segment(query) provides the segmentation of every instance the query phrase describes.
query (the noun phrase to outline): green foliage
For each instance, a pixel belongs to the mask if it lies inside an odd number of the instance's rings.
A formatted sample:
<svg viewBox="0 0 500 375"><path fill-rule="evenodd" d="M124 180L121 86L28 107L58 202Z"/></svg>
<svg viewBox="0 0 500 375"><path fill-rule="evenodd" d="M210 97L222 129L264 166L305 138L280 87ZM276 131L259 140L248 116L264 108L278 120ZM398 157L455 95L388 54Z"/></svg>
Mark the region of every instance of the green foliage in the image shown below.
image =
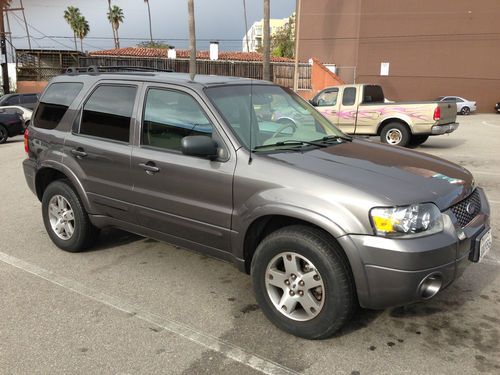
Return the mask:
<svg viewBox="0 0 500 375"><path fill-rule="evenodd" d="M294 58L295 40L295 17L293 14L289 19L288 23L278 29L273 35L271 39L271 47L272 55L278 57Z"/></svg>
<svg viewBox="0 0 500 375"><path fill-rule="evenodd" d="M143 41L139 43L138 42L137 47L152 48L164 48L166 49L170 47L168 44L160 41Z"/></svg>
<svg viewBox="0 0 500 375"><path fill-rule="evenodd" d="M113 5L110 9L107 14L107 17L110 23L111 23L115 30L118 30L120 22L121 23L123 23L124 17L123 10L119 7L117 5Z"/></svg>

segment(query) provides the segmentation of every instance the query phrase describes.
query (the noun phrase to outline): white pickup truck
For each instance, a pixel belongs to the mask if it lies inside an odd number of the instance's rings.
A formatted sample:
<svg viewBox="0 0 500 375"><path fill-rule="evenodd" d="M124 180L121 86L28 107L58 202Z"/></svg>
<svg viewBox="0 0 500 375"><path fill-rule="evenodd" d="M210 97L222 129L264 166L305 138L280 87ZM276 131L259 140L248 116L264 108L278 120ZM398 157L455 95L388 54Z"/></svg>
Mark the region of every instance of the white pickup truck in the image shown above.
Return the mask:
<svg viewBox="0 0 500 375"><path fill-rule="evenodd" d="M381 85L353 84L326 88L320 92L310 101L319 111L344 132L349 134L373 136L380 136L382 142L397 146L416 145L421 144L427 140L429 136L451 133L459 127L456 121L456 104L448 102L386 102Z"/></svg>

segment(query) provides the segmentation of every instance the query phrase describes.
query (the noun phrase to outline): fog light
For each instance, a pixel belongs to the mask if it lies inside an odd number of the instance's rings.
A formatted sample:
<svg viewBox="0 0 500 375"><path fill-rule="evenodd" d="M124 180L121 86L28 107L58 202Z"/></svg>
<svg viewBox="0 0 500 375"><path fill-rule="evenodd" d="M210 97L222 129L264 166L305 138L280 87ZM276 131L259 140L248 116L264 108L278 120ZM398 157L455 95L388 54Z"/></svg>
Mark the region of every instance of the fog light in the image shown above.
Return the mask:
<svg viewBox="0 0 500 375"><path fill-rule="evenodd" d="M442 279L441 275L437 274L433 274L426 277L420 284L418 290L418 294L424 299L429 299L433 297L438 293L442 286Z"/></svg>

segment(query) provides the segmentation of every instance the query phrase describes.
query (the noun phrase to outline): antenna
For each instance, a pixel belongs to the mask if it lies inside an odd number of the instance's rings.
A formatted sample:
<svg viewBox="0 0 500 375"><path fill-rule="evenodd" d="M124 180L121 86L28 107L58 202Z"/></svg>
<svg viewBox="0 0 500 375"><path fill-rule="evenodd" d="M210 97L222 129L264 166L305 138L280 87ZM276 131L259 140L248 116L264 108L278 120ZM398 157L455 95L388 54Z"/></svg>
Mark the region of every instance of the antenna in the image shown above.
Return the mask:
<svg viewBox="0 0 500 375"><path fill-rule="evenodd" d="M250 135L250 140L249 145L250 150L248 164L252 163L252 138L253 118L254 111L253 104L253 79L250 79L250 123L249 121L250 129L249 131Z"/></svg>

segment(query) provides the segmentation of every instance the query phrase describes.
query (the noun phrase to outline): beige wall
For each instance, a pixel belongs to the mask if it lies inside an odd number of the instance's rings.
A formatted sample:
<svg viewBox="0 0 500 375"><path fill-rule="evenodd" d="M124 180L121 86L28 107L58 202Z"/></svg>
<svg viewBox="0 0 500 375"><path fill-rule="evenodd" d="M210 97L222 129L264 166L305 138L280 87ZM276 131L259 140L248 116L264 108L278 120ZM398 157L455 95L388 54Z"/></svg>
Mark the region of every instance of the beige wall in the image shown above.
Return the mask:
<svg viewBox="0 0 500 375"><path fill-rule="evenodd" d="M40 93L44 90L47 85L48 81L17 81L17 87L16 92L21 93Z"/></svg>
<svg viewBox="0 0 500 375"><path fill-rule="evenodd" d="M388 97L394 100L431 99L443 95L457 95L478 101L479 111L493 111L494 105L500 98L500 0L482 0L474 2L463 0L422 0L416 1L386 0L360 0L360 10L354 16L344 0L304 0L303 11L307 16L302 17L302 30L312 27L307 37L318 40L315 50L302 48L303 52L340 66L352 60L352 49L355 49L356 81L383 84ZM349 25L346 30L352 33L358 27L357 39L349 39L350 49L346 50L341 43L348 43L343 39L338 39L334 44L329 38L344 38L345 32L326 32L313 24L328 23L330 9L339 9L334 18L343 18ZM381 62L390 62L390 76L385 78L379 75ZM303 44L308 41L300 39ZM321 13L325 8L329 11ZM301 54L302 59L308 58Z"/></svg>

